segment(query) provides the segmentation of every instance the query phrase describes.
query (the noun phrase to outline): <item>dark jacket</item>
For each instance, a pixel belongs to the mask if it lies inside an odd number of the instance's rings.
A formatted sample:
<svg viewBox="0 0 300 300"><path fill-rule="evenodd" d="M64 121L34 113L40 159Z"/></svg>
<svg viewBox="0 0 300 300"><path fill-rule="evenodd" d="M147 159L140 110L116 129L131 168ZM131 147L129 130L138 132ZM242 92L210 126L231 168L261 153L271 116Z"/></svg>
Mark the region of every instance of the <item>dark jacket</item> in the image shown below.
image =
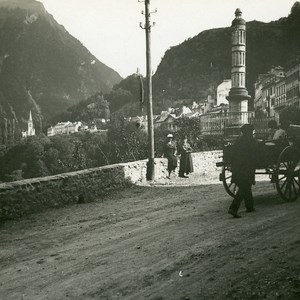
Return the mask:
<svg viewBox="0 0 300 300"><path fill-rule="evenodd" d="M176 143L175 141L171 141L170 143L166 143L164 146L164 158L165 156L168 160L168 170L171 171L176 169L177 165L177 158L175 154L177 152L177 148Z"/></svg>
<svg viewBox="0 0 300 300"><path fill-rule="evenodd" d="M257 150L257 146L256 142L253 137L242 136L237 140L233 146L232 167L232 181L238 185L245 184L255 184L255 170Z"/></svg>

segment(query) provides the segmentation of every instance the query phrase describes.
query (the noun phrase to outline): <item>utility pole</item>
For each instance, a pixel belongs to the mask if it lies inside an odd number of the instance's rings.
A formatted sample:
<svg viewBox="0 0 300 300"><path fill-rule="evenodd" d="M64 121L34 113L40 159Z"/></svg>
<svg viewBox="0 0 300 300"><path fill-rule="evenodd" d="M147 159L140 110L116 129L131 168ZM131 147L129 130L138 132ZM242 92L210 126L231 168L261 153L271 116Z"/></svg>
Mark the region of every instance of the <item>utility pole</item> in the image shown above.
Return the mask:
<svg viewBox="0 0 300 300"><path fill-rule="evenodd" d="M149 147L149 157L147 165L147 180L154 180L154 136L153 117L152 94L152 81L151 58L151 29L152 25L150 23L150 16L152 12L149 11L150 0L137 0L145 3L145 12L141 11L145 16L145 24L143 27L141 22L140 27L145 30L146 36L146 74L147 90L146 97L148 109L147 112L148 129Z"/></svg>
<svg viewBox="0 0 300 300"><path fill-rule="evenodd" d="M140 71L138 67L137 69L137 73L136 73L139 79L140 91L140 100L139 98L140 104L140 115L141 115L143 119L144 117L144 89L143 78L141 74L140 75Z"/></svg>
<svg viewBox="0 0 300 300"><path fill-rule="evenodd" d="M143 79L141 74L139 74L140 86L140 113L142 117L143 119L144 117L144 92Z"/></svg>

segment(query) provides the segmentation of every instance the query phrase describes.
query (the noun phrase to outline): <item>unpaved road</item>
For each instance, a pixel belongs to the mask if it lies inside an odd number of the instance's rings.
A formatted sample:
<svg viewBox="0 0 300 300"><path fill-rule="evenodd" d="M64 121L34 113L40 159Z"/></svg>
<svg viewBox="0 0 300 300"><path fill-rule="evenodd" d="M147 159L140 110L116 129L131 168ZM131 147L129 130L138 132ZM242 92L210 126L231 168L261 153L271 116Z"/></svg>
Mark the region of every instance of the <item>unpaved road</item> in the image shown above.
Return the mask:
<svg viewBox="0 0 300 300"><path fill-rule="evenodd" d="M300 299L300 200L290 203L285 203L278 197L270 182L258 183L254 189L257 212L246 214L243 205L241 209L242 219L234 219L226 213L231 199L225 193L223 187L219 184L198 185L199 180L195 177L188 179L175 179L168 185L138 186L122 191L96 202L77 205L51 210L15 221L8 221L0 226L0 300L30 299L150 299L154 300L167 299Z"/></svg>

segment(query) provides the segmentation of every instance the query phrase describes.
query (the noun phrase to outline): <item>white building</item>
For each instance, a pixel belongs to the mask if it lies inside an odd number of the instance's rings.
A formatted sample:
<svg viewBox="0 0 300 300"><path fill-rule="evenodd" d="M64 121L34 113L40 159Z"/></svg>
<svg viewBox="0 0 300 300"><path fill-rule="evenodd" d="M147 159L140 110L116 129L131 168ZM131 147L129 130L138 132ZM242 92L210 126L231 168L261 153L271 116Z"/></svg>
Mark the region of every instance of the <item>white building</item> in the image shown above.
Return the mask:
<svg viewBox="0 0 300 300"><path fill-rule="evenodd" d="M33 125L32 115L31 111L30 111L28 123L28 127L27 131L22 131L22 137L26 138L26 137L30 136L34 136L35 134L35 129Z"/></svg>
<svg viewBox="0 0 300 300"><path fill-rule="evenodd" d="M228 100L226 98L229 94L229 92L231 88L232 84L231 83L231 79L225 79L227 80L223 80L223 81L219 86L218 84L217 91L217 106L221 105L222 104L228 104Z"/></svg>
<svg viewBox="0 0 300 300"><path fill-rule="evenodd" d="M81 121L80 123L80 121L72 123L73 122L68 121L66 122L60 122L55 125L56 126L51 126L51 127L47 129L47 136L53 136L59 134L71 134L79 131L80 128L84 130L87 126L83 126Z"/></svg>

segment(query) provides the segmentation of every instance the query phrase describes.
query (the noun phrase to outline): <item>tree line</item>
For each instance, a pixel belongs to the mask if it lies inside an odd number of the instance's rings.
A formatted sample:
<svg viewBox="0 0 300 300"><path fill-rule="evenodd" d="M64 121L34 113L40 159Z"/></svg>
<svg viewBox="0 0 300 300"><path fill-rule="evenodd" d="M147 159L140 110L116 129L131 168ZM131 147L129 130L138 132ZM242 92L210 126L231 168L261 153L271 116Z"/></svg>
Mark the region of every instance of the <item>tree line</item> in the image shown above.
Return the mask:
<svg viewBox="0 0 300 300"><path fill-rule="evenodd" d="M14 145L4 145L0 146L0 181L7 182L30 178L47 176L89 168L144 159L148 158L148 138L146 130L137 126L137 124L124 120L124 118L119 118L108 125L107 133L99 132L98 133L80 132L70 135L59 135L48 137L43 134L29 137L20 141ZM214 137L206 137L204 138L200 136L200 124L198 119L192 120L180 119L177 124L179 129L174 135L179 145L184 136L188 136L194 151L198 151L221 148L221 139ZM163 153L163 147L166 137L169 132L167 128L161 128L155 129L155 157L161 157Z"/></svg>

